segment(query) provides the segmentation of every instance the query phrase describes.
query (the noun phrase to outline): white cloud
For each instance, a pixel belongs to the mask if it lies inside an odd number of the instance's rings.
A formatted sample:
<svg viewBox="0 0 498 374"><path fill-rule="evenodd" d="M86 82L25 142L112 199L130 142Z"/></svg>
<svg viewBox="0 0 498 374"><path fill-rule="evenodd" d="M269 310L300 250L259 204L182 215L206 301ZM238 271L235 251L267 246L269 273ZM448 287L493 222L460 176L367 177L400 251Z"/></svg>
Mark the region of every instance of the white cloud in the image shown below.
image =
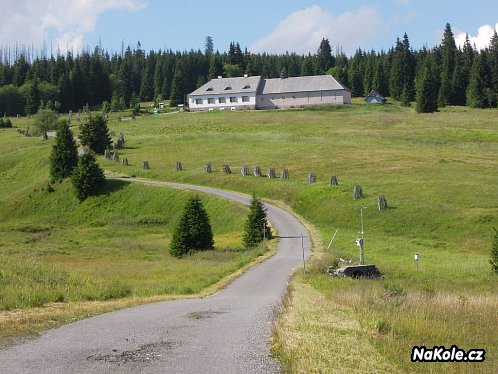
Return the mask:
<svg viewBox="0 0 498 374"><path fill-rule="evenodd" d="M11 45L15 43L39 46L49 37L49 33L55 33L55 41L61 50L72 49L77 50L84 46L84 38L85 34L94 30L99 17L103 13L110 10L124 9L130 11L139 9L145 6L145 0L45 0L41 1L19 0L0 0L0 9L2 9L2 20L0 24L0 44Z"/></svg>
<svg viewBox="0 0 498 374"><path fill-rule="evenodd" d="M478 50L484 49L489 46L490 41L495 31L498 32L498 22L494 28L489 25L484 25L479 28L476 36L469 35L470 42L473 47L475 45ZM455 40L457 46L461 47L464 45L466 37L466 32L461 32L456 35Z"/></svg>
<svg viewBox="0 0 498 374"><path fill-rule="evenodd" d="M375 8L363 7L355 11L336 15L315 5L309 8L297 11L289 15L285 20L281 21L276 29L268 35L257 41L249 48L253 52L258 53L267 52L274 53L295 52L301 54L316 53L322 38L328 38L332 46L340 45L345 53L350 54L363 44L370 41L382 31L383 25L381 17Z"/></svg>

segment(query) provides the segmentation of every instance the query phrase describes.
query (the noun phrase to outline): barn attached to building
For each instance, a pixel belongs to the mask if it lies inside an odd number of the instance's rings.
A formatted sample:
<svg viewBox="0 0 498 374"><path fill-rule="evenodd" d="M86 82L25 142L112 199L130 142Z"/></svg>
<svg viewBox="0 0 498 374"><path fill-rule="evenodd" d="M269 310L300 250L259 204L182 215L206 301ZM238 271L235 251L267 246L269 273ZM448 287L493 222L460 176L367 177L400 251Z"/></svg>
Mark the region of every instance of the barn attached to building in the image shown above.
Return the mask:
<svg viewBox="0 0 498 374"><path fill-rule="evenodd" d="M318 76L311 76L284 78L269 79L263 80L259 87L257 95L257 108L264 109L285 108L329 104L351 104L351 95L350 90L343 86L334 78L330 75L320 75Z"/></svg>
<svg viewBox="0 0 498 374"><path fill-rule="evenodd" d="M190 111L222 110L253 109L269 109L299 107L315 105L333 104L338 105L351 104L351 91L329 75L322 75L318 76L312 76L270 79L263 79L259 76L230 78L220 78L212 80L188 95Z"/></svg>

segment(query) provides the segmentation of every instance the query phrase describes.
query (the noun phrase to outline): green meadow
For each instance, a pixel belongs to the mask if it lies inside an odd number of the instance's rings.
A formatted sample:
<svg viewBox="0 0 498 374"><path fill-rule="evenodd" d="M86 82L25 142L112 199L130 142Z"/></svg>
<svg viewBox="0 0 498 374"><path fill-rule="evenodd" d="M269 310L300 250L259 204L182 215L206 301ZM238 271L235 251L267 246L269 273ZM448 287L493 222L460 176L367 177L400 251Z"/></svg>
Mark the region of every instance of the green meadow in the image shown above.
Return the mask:
<svg viewBox="0 0 498 374"><path fill-rule="evenodd" d="M136 184L108 179L105 189L98 195L79 204L69 180L49 186L48 158L53 140L44 141L40 138L23 137L13 129L0 131L1 153L0 159L0 338L15 335L20 332L37 331L37 326L22 326L16 317L19 311L45 308L45 317L50 315L49 307L90 302L103 302L122 299L197 295L253 261L264 253L264 248L246 250L242 248L242 234L248 208L206 195L200 196L210 217L215 239L215 250L200 252L182 259L176 259L168 253L170 239L191 192ZM98 311L92 311L85 310L83 317Z"/></svg>
<svg viewBox="0 0 498 374"><path fill-rule="evenodd" d="M103 169L124 175L213 186L248 193L285 203L315 228L313 257L307 275L295 274L285 306L275 326L274 350L289 372L333 372L338 366L350 370L381 372L497 372L498 277L491 273L489 261L492 227L498 227L498 111L448 107L435 114L420 115L396 104L368 106L357 103L350 106L281 111L181 113L139 117L125 121L110 120L110 129L125 136L126 148L117 152L128 159L130 166L99 158ZM51 141L22 137L13 130L0 131L2 150L0 156L1 252L15 270L15 263L46 267L55 277L65 273L67 289L82 279L90 283L97 298L196 292L259 255L238 250L246 209L214 198L204 198L213 218L218 250L175 261L165 251L176 215L189 193L113 182L104 193L78 206L68 184L55 185L55 192L47 192L47 161ZM366 263L375 263L385 277L380 280L335 279L325 274L325 268L343 258L358 262L358 249L354 243L360 229L360 204L364 205ZM484 364L411 364L410 357L412 345L451 347L454 343L463 349L484 348L487 353ZM290 180L240 176L241 166L260 166L264 174L269 167L289 170ZM363 353L367 357L375 353L383 363L371 368L366 360L354 360L350 357ZM205 275L204 281L192 282L184 277L192 269ZM380 213L377 208L377 195L384 194L390 208ZM86 285L75 295L68 293L63 300L84 300ZM365 198L353 201L353 186L361 184ZM128 280L130 273L139 278L152 273L146 284ZM318 183L307 184L307 174L316 173ZM203 274L205 262L220 272ZM329 177L336 174L340 186L330 186ZM175 161L181 161L185 170L177 173L174 169ZM14 126L27 127L28 120L13 121ZM141 170L141 161L149 161L151 170ZM204 173L205 163L212 163L213 173ZM221 168L229 164L234 174L224 174ZM328 250L329 241L338 228L337 236ZM417 269L413 254L421 254ZM344 340L341 351L333 345Z"/></svg>

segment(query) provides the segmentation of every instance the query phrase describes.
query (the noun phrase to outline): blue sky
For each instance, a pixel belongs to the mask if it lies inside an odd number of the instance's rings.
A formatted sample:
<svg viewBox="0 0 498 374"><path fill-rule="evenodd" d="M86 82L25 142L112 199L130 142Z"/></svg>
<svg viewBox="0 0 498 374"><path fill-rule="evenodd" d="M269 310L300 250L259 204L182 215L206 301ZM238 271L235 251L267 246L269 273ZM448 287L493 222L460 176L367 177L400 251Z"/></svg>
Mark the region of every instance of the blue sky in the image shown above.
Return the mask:
<svg viewBox="0 0 498 374"><path fill-rule="evenodd" d="M406 31L413 47L434 46L440 42L445 23L449 22L456 36L467 32L479 48L483 47L498 25L498 2L490 0L477 0L470 2L427 0L340 1L330 0L299 1L285 0L262 1L204 0L163 1L155 0L45 0L41 1L17 0L0 0L0 8L5 11L0 24L0 45L12 45L16 42L41 46L43 41L55 51L58 47L63 51L68 48L75 50L86 44L93 48L101 39L103 48L113 51L120 51L122 42L135 46L139 40L145 50L170 48L176 50L203 49L206 35L214 37L215 50L226 51L231 41L236 41L253 52L279 53L283 52L314 53L323 37L328 38L334 49L340 48L349 55L359 47L365 50L388 50Z"/></svg>

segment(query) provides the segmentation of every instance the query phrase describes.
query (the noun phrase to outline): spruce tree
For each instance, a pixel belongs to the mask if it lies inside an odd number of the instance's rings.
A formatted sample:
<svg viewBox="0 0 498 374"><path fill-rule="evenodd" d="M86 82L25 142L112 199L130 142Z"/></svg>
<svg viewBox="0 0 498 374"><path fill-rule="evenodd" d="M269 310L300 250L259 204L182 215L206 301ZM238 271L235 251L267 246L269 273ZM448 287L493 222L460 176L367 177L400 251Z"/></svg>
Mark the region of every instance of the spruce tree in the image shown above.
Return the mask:
<svg viewBox="0 0 498 374"><path fill-rule="evenodd" d="M173 235L169 250L171 255L179 258L197 251L212 249L214 245L213 235L208 215L199 197L192 197L187 202L182 215Z"/></svg>
<svg viewBox="0 0 498 374"><path fill-rule="evenodd" d="M416 101L417 105L416 109L418 113L430 113L435 112L438 108L438 85L437 81L438 79L433 55L429 55L426 59L417 82L417 94Z"/></svg>
<svg viewBox="0 0 498 374"><path fill-rule="evenodd" d="M301 71L300 75L303 76L310 76L314 75L313 62L313 57L309 54L308 56L304 57L301 66Z"/></svg>
<svg viewBox="0 0 498 374"><path fill-rule="evenodd" d="M103 171L97 163L94 155L89 151L79 158L78 163L72 174L71 180L77 197L80 202L91 196L98 194L105 183L105 179Z"/></svg>
<svg viewBox="0 0 498 374"><path fill-rule="evenodd" d="M61 121L57 130L55 141L50 156L50 174L52 181L58 181L70 177L78 162L78 155L77 148L72 131L66 121Z"/></svg>
<svg viewBox="0 0 498 374"><path fill-rule="evenodd" d="M454 95L453 79L457 48L455 43L454 36L449 23L447 23L445 28L444 35L441 47L441 75L440 96L439 100L441 106L449 105L454 103L453 99Z"/></svg>
<svg viewBox="0 0 498 374"><path fill-rule="evenodd" d="M262 201L253 194L249 207L250 211L246 221L243 239L243 243L246 248L250 248L254 247L264 240L264 238L270 239L272 237L271 230L268 224L267 219L266 210Z"/></svg>
<svg viewBox="0 0 498 374"><path fill-rule="evenodd" d="M489 49L488 54L489 54L488 61L489 68L490 74L491 88L494 90L495 94L498 94L498 33L495 31L490 41Z"/></svg>
<svg viewBox="0 0 498 374"><path fill-rule="evenodd" d="M35 79L29 88L26 99L25 110L26 114L33 114L37 113L38 110L40 105L41 99L38 79Z"/></svg>
<svg viewBox="0 0 498 374"><path fill-rule="evenodd" d="M184 89L183 78L181 68L177 65L171 87L170 100L170 106L175 107L180 104L184 104Z"/></svg>
<svg viewBox="0 0 498 374"><path fill-rule="evenodd" d="M495 227L494 229L493 227L494 233L492 240L491 253L490 263L492 267L493 273L494 271L497 275L498 273L498 231Z"/></svg>
<svg viewBox="0 0 498 374"><path fill-rule="evenodd" d="M473 62L471 73L470 80L467 93L467 104L474 108L484 108L487 104L486 93L488 86L488 81L485 57L485 53L481 52L476 55Z"/></svg>
<svg viewBox="0 0 498 374"><path fill-rule="evenodd" d="M110 137L106 119L102 116L91 116L87 122L80 125L80 134L79 138L82 145L88 147L94 152L98 154L104 154L105 150L110 148L111 144L111 137Z"/></svg>
<svg viewBox="0 0 498 374"><path fill-rule="evenodd" d="M334 59L332 55L332 50L328 39L323 38L320 44L319 48L317 52L317 74L325 74L330 68L334 66Z"/></svg>

